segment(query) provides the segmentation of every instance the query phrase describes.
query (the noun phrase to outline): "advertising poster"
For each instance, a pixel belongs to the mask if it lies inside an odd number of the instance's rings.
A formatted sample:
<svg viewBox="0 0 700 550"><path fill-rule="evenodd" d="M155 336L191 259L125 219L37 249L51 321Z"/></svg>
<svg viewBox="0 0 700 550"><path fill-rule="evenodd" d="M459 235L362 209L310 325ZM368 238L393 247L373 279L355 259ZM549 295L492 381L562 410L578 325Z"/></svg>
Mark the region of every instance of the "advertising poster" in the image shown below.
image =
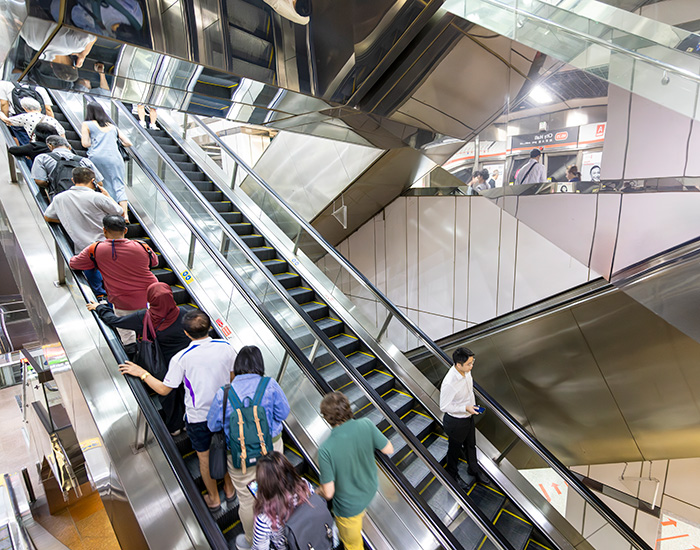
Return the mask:
<svg viewBox="0 0 700 550"><path fill-rule="evenodd" d="M585 153L584 152L582 161L581 174L581 181L591 181L596 182L600 181L602 153L602 151L597 152Z"/></svg>
<svg viewBox="0 0 700 550"><path fill-rule="evenodd" d="M491 187L499 187L503 186L504 178L504 172L505 164L490 164L488 165L484 165L483 168L487 169L489 173L489 178L488 182ZM491 183L492 179L494 183Z"/></svg>

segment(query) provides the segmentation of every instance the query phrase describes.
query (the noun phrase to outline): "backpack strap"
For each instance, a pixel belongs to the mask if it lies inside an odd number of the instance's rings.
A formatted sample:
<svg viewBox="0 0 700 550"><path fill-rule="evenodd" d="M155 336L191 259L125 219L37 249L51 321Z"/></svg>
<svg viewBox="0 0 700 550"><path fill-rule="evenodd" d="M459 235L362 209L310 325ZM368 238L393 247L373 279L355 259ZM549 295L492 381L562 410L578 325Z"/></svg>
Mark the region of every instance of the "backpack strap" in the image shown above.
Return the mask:
<svg viewBox="0 0 700 550"><path fill-rule="evenodd" d="M98 269L98 267L96 259L96 253L95 255L97 245L100 244L101 240L97 242L93 242L93 243L89 245L88 250L89 256L93 263L95 267L95 269Z"/></svg>
<svg viewBox="0 0 700 550"><path fill-rule="evenodd" d="M245 474L246 472L246 467L247 451L245 443L244 430L244 424L242 414L240 408L237 408L236 411L238 418L239 434L239 438L241 449L241 461L242 473Z"/></svg>
<svg viewBox="0 0 700 550"><path fill-rule="evenodd" d="M260 380L253 398L252 404L255 406L260 406L262 398L265 391L270 380L270 377L262 377Z"/></svg>
<svg viewBox="0 0 700 550"><path fill-rule="evenodd" d="M225 425L226 417L226 410L228 398L229 390L230 390L232 385L228 384L223 387L222 387L224 394L223 392L222 411L222 430Z"/></svg>
<svg viewBox="0 0 700 550"><path fill-rule="evenodd" d="M261 451L262 455L267 455L267 448L266 448L264 435L261 429L260 420L258 414L258 405L253 405L253 411L257 433L261 446Z"/></svg>
<svg viewBox="0 0 700 550"><path fill-rule="evenodd" d="M230 393L228 394L228 398L234 408L242 408L243 404L235 390L232 386L233 385L229 385L230 387Z"/></svg>

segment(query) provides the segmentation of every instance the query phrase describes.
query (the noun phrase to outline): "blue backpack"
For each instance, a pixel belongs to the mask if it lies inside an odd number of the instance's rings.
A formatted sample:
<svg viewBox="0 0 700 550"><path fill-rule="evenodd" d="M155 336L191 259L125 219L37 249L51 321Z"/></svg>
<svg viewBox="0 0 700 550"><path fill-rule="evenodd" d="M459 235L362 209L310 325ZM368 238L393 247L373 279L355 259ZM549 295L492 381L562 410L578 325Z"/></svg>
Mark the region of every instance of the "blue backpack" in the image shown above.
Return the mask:
<svg viewBox="0 0 700 550"><path fill-rule="evenodd" d="M260 405L262 397L269 382L270 377L262 377L258 385L253 398L247 397L242 401L234 390L232 385L228 394L228 399L233 409L230 416L229 425L229 438L228 445L231 452L234 467L240 469L245 473L247 466L255 466L258 458L272 451L272 438L268 423L265 409Z"/></svg>

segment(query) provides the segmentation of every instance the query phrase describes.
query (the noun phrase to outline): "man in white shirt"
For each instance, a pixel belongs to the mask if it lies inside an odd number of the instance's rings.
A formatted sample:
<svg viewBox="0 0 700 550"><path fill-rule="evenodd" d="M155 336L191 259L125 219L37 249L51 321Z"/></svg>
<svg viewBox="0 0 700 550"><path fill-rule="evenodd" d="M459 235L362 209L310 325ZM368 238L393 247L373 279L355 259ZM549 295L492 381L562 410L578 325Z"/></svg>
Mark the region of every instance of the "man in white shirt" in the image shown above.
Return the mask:
<svg viewBox="0 0 700 550"><path fill-rule="evenodd" d="M187 433L199 460L200 472L208 494L204 497L208 507L214 514L222 507L216 481L211 478L209 471L209 448L213 434L207 428L207 415L218 390L233 380L233 371L236 353L229 341L209 338L210 320L207 314L200 310L188 311L182 320L185 333L192 341L187 348L179 352L171 359L167 373L162 382L133 362L128 361L120 366L120 373L138 377L159 395L167 395L174 389L184 383ZM228 473L224 480L224 491L227 502L232 503L236 493Z"/></svg>
<svg viewBox="0 0 700 550"><path fill-rule="evenodd" d="M515 179L515 185L547 182L546 169L539 161L541 157L541 151L537 148L533 148L530 153L530 160L524 165L520 169Z"/></svg>
<svg viewBox="0 0 700 550"><path fill-rule="evenodd" d="M473 387L473 381L471 373L475 359L474 353L468 349L459 347L453 354L454 365L450 369L442 382L440 396L440 410L444 412L443 427L448 439L448 446L446 470L457 482L461 487L466 489L469 485L459 476L458 469L463 450L466 454L469 475L474 476L478 482L489 484L488 479L481 473L476 456L474 416L478 414Z"/></svg>

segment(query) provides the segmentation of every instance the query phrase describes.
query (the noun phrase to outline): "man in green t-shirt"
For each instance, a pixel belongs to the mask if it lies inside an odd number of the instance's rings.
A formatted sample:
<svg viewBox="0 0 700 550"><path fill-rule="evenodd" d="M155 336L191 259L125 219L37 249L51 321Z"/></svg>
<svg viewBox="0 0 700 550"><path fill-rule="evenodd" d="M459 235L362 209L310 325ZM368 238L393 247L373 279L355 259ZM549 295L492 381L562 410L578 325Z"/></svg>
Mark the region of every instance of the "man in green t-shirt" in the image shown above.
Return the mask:
<svg viewBox="0 0 700 550"><path fill-rule="evenodd" d="M320 445L318 453L321 486L318 493L329 501L332 497L336 522L341 540L347 550L363 550L362 523L365 511L378 489L377 467L374 456L375 448L384 454L391 455L394 451L392 444L368 418L354 419L349 401L345 395L339 392L334 392L325 396L320 407L322 416L332 427L331 435Z"/></svg>

